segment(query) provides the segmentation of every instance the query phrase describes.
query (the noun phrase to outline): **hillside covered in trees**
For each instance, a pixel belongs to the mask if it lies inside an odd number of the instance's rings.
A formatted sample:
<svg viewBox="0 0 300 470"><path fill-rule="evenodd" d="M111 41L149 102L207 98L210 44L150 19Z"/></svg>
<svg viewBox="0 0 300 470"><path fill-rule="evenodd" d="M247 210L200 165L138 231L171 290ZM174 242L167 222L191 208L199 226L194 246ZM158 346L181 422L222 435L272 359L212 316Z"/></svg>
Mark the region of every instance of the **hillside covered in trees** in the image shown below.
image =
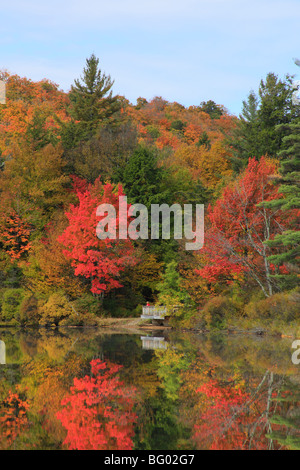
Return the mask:
<svg viewBox="0 0 300 470"><path fill-rule="evenodd" d="M166 305L174 323L193 328L220 328L232 325L266 325L294 333L299 331L300 299L299 282L299 230L300 198L299 193L300 107L292 103L293 86L290 75L282 79L270 72L255 93L251 91L243 103L241 116L233 116L221 105L211 100L188 108L176 102L169 102L157 95L150 102L140 96L134 105L123 96L113 95L113 79L101 71L99 61L93 54L86 62L83 72L67 93L60 90L58 85L46 79L38 82L2 71L0 77L6 84L6 104L0 105L0 185L1 197L0 220L0 320L4 324L33 325L93 325L99 316L131 317L140 315L142 306L147 302ZM125 194L129 204L143 203L148 209L153 204L205 204L205 244L200 251L186 251L183 239L100 240L96 235L98 204L111 203L118 213L118 197Z"/></svg>

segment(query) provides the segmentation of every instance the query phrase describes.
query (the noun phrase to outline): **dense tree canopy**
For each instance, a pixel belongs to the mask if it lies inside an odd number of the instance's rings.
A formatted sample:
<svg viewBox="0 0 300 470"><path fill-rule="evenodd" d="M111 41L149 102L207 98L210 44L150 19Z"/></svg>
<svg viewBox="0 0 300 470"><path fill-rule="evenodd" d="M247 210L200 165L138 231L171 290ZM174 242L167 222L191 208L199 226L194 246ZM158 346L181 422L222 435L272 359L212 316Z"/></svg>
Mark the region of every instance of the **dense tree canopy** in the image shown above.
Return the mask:
<svg viewBox="0 0 300 470"><path fill-rule="evenodd" d="M295 287L299 277L299 227L297 221L299 212L299 109L292 100L293 87L290 75L281 80L272 72L262 79L257 92L252 90L244 102L240 117L230 115L225 107L210 99L197 106L186 107L177 102L170 102L158 95L149 100L139 96L135 105L124 97L113 94L114 81L101 70L101 62L93 53L86 61L82 76L75 80L69 93L62 92L57 85L46 79L38 82L2 71L0 78L6 82L6 103L0 107L0 188L1 194L0 227L0 278L3 284L0 302L8 316L22 322L65 321L75 312L95 312L105 314L136 315L145 301L173 303L193 305L195 311L203 307L210 311L219 310L232 295L239 299L238 307L242 316L248 300L245 294L247 284L254 299L262 293L268 298ZM151 222L148 228L148 239L100 240L96 232L98 221L96 210L101 203L109 203L115 209L118 223L119 196L126 196L129 204L144 204L150 212L151 204L205 205L205 247L195 253L186 253L184 240L174 239L172 212L170 239L151 240ZM62 315L54 316L55 305L61 305ZM9 308L9 299L15 299L13 308Z"/></svg>

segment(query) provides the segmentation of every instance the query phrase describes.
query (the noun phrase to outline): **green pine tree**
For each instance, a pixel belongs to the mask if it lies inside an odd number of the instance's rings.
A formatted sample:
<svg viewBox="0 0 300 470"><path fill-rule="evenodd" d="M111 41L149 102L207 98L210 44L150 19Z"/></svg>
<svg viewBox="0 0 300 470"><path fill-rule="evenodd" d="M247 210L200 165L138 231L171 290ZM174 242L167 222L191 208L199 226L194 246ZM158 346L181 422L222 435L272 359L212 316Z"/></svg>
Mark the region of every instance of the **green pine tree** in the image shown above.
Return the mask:
<svg viewBox="0 0 300 470"><path fill-rule="evenodd" d="M208 114L211 118L212 119L219 119L223 114L224 116L224 110L221 106L217 105L214 101L210 100L209 100L206 102L204 101L200 103L200 110Z"/></svg>
<svg viewBox="0 0 300 470"><path fill-rule="evenodd" d="M267 154L273 157L278 156L282 146L282 139L284 135L284 131L279 125L287 124L293 121L298 113L297 109L292 103L292 97L293 89L291 77L287 75L284 81L279 79L274 73L269 73L265 81L261 80L259 89L260 105L258 112L258 116L260 123L260 132L259 139L261 147L261 155Z"/></svg>
<svg viewBox="0 0 300 470"><path fill-rule="evenodd" d="M293 87L291 78L288 74L284 80L280 80L274 73L269 73L265 80L261 80L257 96L252 90L247 100L243 102L243 107L234 136L229 142L232 148L233 154L233 162L234 168L238 171L245 166L251 157L259 158L264 155L277 158L282 147L282 140L285 134L285 130L278 126L289 124L299 117L300 111L292 102Z"/></svg>
<svg viewBox="0 0 300 470"><path fill-rule="evenodd" d="M238 172L243 167L246 165L250 157L259 156L261 152L257 139L257 135L259 130L258 111L258 99L255 93L251 91L248 96L247 100L243 101L242 111L239 117L238 125L233 134L233 139L230 143L232 147L232 152L233 156L231 159L234 170Z"/></svg>
<svg viewBox="0 0 300 470"><path fill-rule="evenodd" d="M107 124L121 107L120 101L118 96L113 96L112 91L112 87L114 83L111 79L110 75L105 75L99 68L99 60L93 53L90 58L86 59L86 66L83 71L83 76L79 79L75 79L69 96L72 104L71 112L75 120L80 121L82 130L88 137L93 134L100 124Z"/></svg>
<svg viewBox="0 0 300 470"><path fill-rule="evenodd" d="M282 195L282 197L269 202L267 206L279 209L288 213L291 209L300 209L300 118L296 121L285 125L278 126L277 130L287 134L282 138L284 147L278 155L283 158L280 169L280 176L278 179L279 191ZM289 229L278 235L272 240L268 241L267 244L272 247L277 247L279 252L269 257L269 261L278 266L288 265L290 275L276 275L277 279L281 282L282 286L291 288L295 286L299 280L300 268L299 264L300 248L300 227L299 218L295 219L293 224Z"/></svg>

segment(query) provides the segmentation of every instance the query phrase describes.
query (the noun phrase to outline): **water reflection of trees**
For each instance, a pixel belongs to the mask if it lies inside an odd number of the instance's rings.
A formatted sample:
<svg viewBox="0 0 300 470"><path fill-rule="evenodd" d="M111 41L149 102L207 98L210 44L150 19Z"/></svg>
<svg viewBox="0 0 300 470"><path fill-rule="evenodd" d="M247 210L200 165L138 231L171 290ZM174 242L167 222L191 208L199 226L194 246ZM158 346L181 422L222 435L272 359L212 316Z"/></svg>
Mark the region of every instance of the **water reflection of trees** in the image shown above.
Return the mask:
<svg viewBox="0 0 300 470"><path fill-rule="evenodd" d="M11 424L12 433L1 441L2 448L37 448L52 449L67 448L147 449L166 450L203 448L208 449L282 449L299 448L300 401L298 368L290 362L290 344L265 339L239 338L215 335L207 336L169 334L167 350L143 351L139 335L97 335L76 331L58 334L44 331L33 333L7 334L5 338L10 364L0 366L0 419L3 437ZM124 366L111 374L106 370L91 374L90 361L101 357L100 363L106 362ZM132 394L132 386L136 389L137 396ZM128 407L127 400L134 401ZM105 380L100 379L103 371Z"/></svg>
<svg viewBox="0 0 300 470"><path fill-rule="evenodd" d="M273 399L279 392L282 386L283 378L275 380L274 373L267 370L260 382L250 392L244 386L233 381L225 384L215 379L211 379L196 391L201 394L204 408L199 420L199 424L194 424L194 439L198 448L247 450L256 449L273 449L278 447L272 439L268 439L267 435L272 432L271 418L278 410L278 404Z"/></svg>
<svg viewBox="0 0 300 470"><path fill-rule="evenodd" d="M28 402L22 397L22 393L18 393L18 386L15 392L8 390L7 394L3 397L0 408L0 450L5 450L11 447L19 436L28 428L28 422L27 411L29 407Z"/></svg>
<svg viewBox="0 0 300 470"><path fill-rule="evenodd" d="M270 421L275 426L271 428L267 436L269 439L277 442L281 445L289 449L296 450L300 450L300 399L299 380L299 376L293 376L284 381L283 387L281 393L279 393L272 399L280 405L280 412L275 412Z"/></svg>
<svg viewBox="0 0 300 470"><path fill-rule="evenodd" d="M130 450L133 446L134 424L137 418L133 410L136 398L136 389L127 386L115 375L121 367L114 364L107 364L99 360L92 360L91 365L91 375L81 378L75 378L69 394L64 397L62 401L63 408L57 414L57 418L61 421L67 432L63 445L70 450Z"/></svg>
<svg viewBox="0 0 300 470"><path fill-rule="evenodd" d="M192 437L198 448L233 449L286 449L299 447L299 408L300 398L292 382L297 380L296 370L291 363L289 355L289 343L275 342L269 339L258 342L254 340L248 339L249 347L237 340L224 336L215 343L211 338L205 338L197 352L198 358L189 368L185 382L189 388L189 405L184 405L181 417L191 416L190 422L194 429ZM183 392L183 403L187 401L188 395ZM191 383L194 383L194 390L191 392ZM185 409L190 405L189 414ZM285 369L286 374L281 372Z"/></svg>

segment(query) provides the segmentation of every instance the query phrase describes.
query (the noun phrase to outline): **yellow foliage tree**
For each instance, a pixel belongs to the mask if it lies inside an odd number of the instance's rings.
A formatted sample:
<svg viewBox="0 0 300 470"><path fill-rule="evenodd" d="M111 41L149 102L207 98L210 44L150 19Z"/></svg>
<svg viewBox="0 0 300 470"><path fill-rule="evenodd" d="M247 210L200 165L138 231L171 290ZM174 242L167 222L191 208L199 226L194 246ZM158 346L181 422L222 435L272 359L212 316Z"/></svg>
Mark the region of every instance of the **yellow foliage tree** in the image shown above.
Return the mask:
<svg viewBox="0 0 300 470"><path fill-rule="evenodd" d="M76 297L86 293L86 288L78 277L74 275L74 270L71 265L71 260L67 259L63 253L63 246L58 242L57 238L64 230L68 222L63 212L57 212L51 223L47 228L47 235L42 240L37 240L33 245L27 264L22 267L25 275L30 281L30 287L33 291L48 295L54 293L58 290L65 292L69 297Z"/></svg>
<svg viewBox="0 0 300 470"><path fill-rule="evenodd" d="M199 175L204 185L206 185L208 188L215 189L218 184L223 180L226 179L232 175L232 171L230 161L229 159L231 155L229 151L225 147L222 141L218 140L212 144L210 148L201 148L201 156L198 162Z"/></svg>
<svg viewBox="0 0 300 470"><path fill-rule="evenodd" d="M171 165L187 168L190 172L193 178L200 179L204 186L210 189L216 189L217 185L231 176L232 172L230 161L231 154L226 148L224 144L221 140L217 140L210 145L210 147L184 144L180 146L170 158L168 163Z"/></svg>
<svg viewBox="0 0 300 470"><path fill-rule="evenodd" d="M60 145L54 146L50 144L36 151L24 141L14 145L11 157L6 160L4 164L4 169L1 175L0 184L0 189L5 195L7 205L12 207L16 212L35 227L41 229L50 218L55 211L70 199L70 192L66 191L69 183L69 177L63 173L64 162L62 157L63 153L63 149Z"/></svg>

